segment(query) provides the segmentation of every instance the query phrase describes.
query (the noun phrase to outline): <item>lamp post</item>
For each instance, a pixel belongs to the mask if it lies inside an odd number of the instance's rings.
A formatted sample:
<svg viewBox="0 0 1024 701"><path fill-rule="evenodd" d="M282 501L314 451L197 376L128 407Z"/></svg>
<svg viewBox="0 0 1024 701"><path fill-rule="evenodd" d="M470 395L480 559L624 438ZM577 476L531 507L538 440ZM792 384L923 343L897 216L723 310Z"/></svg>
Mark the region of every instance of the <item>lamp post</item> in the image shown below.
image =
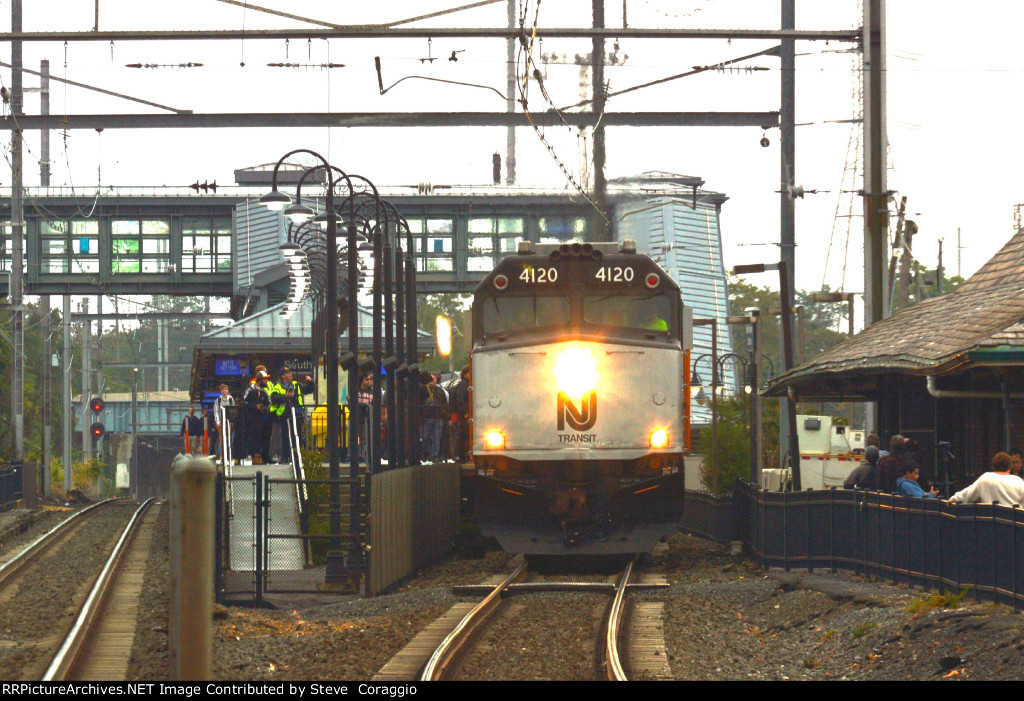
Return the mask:
<svg viewBox="0 0 1024 701"><path fill-rule="evenodd" d="M329 462L329 489L330 537L326 568L327 582L343 582L347 573L341 542L341 508L339 440L340 436L339 369L338 274L337 247L338 239L336 218L328 214L326 231L326 250L325 310L327 317L326 372L327 378L327 435ZM296 191L296 203L291 205L291 198L278 190L277 183L279 169L286 159L300 153L312 156L322 163L306 172L323 168L326 175L326 211L332 214L334 210L334 187L344 179L352 193L352 182L343 174L336 179L334 169L322 155L307 149L296 149L284 155L273 168L272 191L260 198L260 202L272 210L279 211L288 206L286 213L294 222L300 223L314 214L311 209L302 205L300 190ZM349 263L349 295L353 294L355 286L353 260L356 244L354 226L350 225L348 235ZM350 303L349 328L350 343L355 340L359 330L354 325L355 304L353 299ZM350 496L354 503L358 503L358 473L350 488ZM351 416L353 398L350 393L349 402ZM349 528L358 528L358 518ZM349 562L350 567L355 567L357 563Z"/></svg>
<svg viewBox="0 0 1024 701"><path fill-rule="evenodd" d="M781 312L783 343L784 372L791 370L794 366L792 319L793 301L789 281L786 262L782 261L775 264L757 264L734 266L733 274L759 273L774 270L779 271L780 281ZM799 444L798 440L795 401L793 397L783 401L786 409L786 422L793 487L795 491L801 491Z"/></svg>
<svg viewBox="0 0 1024 701"><path fill-rule="evenodd" d="M711 326L712 389L712 489L714 493L718 493L718 440L717 411L717 389L718 385L717 364L717 348L718 322L717 318L696 318L692 320L692 326ZM695 370L698 362L705 354L695 359L693 365Z"/></svg>
<svg viewBox="0 0 1024 701"><path fill-rule="evenodd" d="M751 466L750 479L753 484L761 485L760 473L762 461L760 378L760 310L755 307L745 308L745 316L727 316L727 323L731 325L744 325L748 328L747 347L749 357L746 362L747 372L746 385L750 400L750 436Z"/></svg>

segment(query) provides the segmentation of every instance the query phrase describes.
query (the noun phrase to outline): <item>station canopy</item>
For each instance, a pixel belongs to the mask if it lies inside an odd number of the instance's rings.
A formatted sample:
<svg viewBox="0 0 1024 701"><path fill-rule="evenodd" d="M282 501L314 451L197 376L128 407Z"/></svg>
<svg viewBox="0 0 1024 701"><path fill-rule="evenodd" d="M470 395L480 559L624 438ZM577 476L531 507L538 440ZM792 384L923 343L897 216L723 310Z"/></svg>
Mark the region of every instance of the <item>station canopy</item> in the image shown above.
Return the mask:
<svg viewBox="0 0 1024 701"><path fill-rule="evenodd" d="M258 355L262 357L288 356L309 358L312 348L313 302L307 298L295 314L288 319L281 314L284 302L225 326L214 329L204 334L194 348L191 393L195 399L201 393L202 378L213 376L215 358L226 355ZM373 349L373 311L359 305L358 310L359 333L358 348L360 354L370 354ZM417 330L417 351L421 358L436 352L436 340L432 334ZM342 351L347 350L348 330L343 323L340 343Z"/></svg>

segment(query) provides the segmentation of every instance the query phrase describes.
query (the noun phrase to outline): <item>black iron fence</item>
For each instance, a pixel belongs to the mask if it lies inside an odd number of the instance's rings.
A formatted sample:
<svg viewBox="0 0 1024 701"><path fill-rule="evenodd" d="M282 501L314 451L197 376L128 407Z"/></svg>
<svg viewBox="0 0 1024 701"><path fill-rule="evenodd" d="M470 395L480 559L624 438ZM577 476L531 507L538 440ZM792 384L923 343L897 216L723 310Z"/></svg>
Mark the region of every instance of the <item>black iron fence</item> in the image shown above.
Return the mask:
<svg viewBox="0 0 1024 701"><path fill-rule="evenodd" d="M931 499L920 499L856 490L811 490L793 493L767 492L748 484L738 484L732 495L720 496L688 491L684 529L718 541L743 540L759 565L767 567L846 570L928 588L954 591L969 590L976 598L996 601L1017 607L1024 606L1024 516L1020 507L994 504L951 504Z"/></svg>
<svg viewBox="0 0 1024 701"><path fill-rule="evenodd" d="M17 501L23 498L23 488L22 463L17 461L0 463L0 511L6 511L12 509Z"/></svg>
<svg viewBox="0 0 1024 701"><path fill-rule="evenodd" d="M353 480L300 479L273 473L274 469L291 471L291 466L266 466L254 472L242 473L255 468L234 467L231 475L219 474L217 487L216 586L218 600L262 602L267 593L359 593L365 571L364 553L365 509L360 505L356 522L351 524L351 494L365 495L365 489L352 490ZM340 514L341 536L331 536L329 495L332 484L337 484L341 494ZM328 577L327 561L333 538L335 547L342 552L343 571ZM355 481L361 486L362 476Z"/></svg>

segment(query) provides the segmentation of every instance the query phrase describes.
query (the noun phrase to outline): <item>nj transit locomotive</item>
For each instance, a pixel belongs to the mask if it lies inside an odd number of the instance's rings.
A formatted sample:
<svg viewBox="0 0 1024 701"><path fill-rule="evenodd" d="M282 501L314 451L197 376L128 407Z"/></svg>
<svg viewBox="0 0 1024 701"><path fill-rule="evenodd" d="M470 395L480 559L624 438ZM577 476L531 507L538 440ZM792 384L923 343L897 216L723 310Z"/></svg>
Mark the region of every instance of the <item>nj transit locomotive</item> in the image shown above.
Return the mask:
<svg viewBox="0 0 1024 701"><path fill-rule="evenodd" d="M636 253L633 241L616 244L573 244L532 247L521 242L519 253L505 258L475 289L473 305L472 390L472 445L474 474L466 482L483 535L495 536L506 550L538 555L578 554L588 555L644 552L677 527L684 506L683 455L688 449L689 418L688 363L691 323L676 283L648 256Z"/></svg>

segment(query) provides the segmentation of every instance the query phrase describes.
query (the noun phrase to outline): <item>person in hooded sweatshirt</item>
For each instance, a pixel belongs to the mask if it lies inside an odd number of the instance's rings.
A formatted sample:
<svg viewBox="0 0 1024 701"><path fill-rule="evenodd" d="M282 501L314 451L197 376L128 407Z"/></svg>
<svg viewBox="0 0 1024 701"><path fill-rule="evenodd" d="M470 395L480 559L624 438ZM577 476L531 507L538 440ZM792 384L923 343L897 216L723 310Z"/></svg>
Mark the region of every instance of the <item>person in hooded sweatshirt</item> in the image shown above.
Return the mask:
<svg viewBox="0 0 1024 701"><path fill-rule="evenodd" d="M859 466L852 470L844 482L843 486L847 489L856 488L866 490L875 490L877 486L876 469L880 453L879 448L873 445L869 445L865 450L864 459Z"/></svg>

